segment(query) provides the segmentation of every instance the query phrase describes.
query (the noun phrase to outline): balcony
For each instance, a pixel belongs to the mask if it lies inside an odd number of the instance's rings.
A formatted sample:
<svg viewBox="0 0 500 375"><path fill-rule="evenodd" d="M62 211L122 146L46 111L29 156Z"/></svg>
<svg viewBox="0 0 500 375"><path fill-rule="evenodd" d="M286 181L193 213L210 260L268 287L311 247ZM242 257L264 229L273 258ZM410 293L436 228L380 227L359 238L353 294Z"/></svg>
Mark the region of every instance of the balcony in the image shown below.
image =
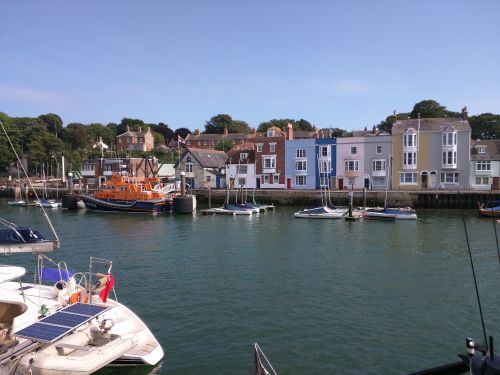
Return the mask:
<svg viewBox="0 0 500 375"><path fill-rule="evenodd" d="M94 177L95 175L95 171L93 170L82 170L81 173L82 176L89 177Z"/></svg>

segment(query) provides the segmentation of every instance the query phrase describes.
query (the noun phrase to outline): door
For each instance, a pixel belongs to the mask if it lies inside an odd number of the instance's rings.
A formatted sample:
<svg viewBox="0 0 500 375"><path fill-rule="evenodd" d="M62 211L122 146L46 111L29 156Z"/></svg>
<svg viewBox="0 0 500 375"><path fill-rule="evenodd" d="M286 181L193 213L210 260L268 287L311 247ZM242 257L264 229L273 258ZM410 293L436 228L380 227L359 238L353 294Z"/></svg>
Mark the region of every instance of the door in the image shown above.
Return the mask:
<svg viewBox="0 0 500 375"><path fill-rule="evenodd" d="M221 178L218 174L216 177L216 188L219 189L220 189L220 180Z"/></svg>
<svg viewBox="0 0 500 375"><path fill-rule="evenodd" d="M422 189L427 189L428 187L427 176L428 178L427 173L423 173L421 177L422 179Z"/></svg>
<svg viewBox="0 0 500 375"><path fill-rule="evenodd" d="M492 190L498 190L499 188L499 177L493 177Z"/></svg>
<svg viewBox="0 0 500 375"><path fill-rule="evenodd" d="M430 189L434 189L438 187L438 179L437 172L433 171L431 173L430 171L429 181L428 185Z"/></svg>
<svg viewBox="0 0 500 375"><path fill-rule="evenodd" d="M261 182L260 178L256 178L256 188L259 189L260 189L260 184L261 186L260 182Z"/></svg>
<svg viewBox="0 0 500 375"><path fill-rule="evenodd" d="M290 190L291 188L291 178L287 178L287 180L286 189Z"/></svg>
<svg viewBox="0 0 500 375"><path fill-rule="evenodd" d="M339 186L339 190L343 190L344 189L343 182L343 178L339 178L338 180Z"/></svg>
<svg viewBox="0 0 500 375"><path fill-rule="evenodd" d="M365 178L364 181L364 187L367 189L371 188L370 187L370 180L369 178Z"/></svg>

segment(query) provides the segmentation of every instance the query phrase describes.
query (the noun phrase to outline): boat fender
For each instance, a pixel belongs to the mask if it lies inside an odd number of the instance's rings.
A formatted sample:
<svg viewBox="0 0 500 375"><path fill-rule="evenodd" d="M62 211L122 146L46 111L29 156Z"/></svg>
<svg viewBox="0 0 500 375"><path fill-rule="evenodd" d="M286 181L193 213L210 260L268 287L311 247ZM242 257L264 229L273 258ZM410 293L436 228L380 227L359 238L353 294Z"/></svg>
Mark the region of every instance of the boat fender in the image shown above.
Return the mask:
<svg viewBox="0 0 500 375"><path fill-rule="evenodd" d="M57 299L58 299L58 303L62 306L66 306L68 303L70 299L70 296L67 288L65 288L59 291Z"/></svg>
<svg viewBox="0 0 500 375"><path fill-rule="evenodd" d="M88 295L87 291L83 288L81 290L71 294L70 298L69 299L69 304L74 304L79 302L83 303L87 303L88 301Z"/></svg>

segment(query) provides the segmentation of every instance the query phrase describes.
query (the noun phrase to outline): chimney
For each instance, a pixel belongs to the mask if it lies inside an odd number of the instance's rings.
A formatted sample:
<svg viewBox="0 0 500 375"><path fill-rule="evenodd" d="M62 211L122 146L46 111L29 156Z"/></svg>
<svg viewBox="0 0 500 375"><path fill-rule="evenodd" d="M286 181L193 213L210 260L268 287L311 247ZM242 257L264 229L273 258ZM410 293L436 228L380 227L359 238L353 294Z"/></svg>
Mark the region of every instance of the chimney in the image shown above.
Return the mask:
<svg viewBox="0 0 500 375"><path fill-rule="evenodd" d="M200 135L200 130L198 129L195 130L195 135Z"/></svg>
<svg viewBox="0 0 500 375"><path fill-rule="evenodd" d="M98 143L102 143L103 141L102 142L102 137L100 136L98 136Z"/></svg>
<svg viewBox="0 0 500 375"><path fill-rule="evenodd" d="M256 134L256 129L254 128L252 128L252 134Z"/></svg>
<svg viewBox="0 0 500 375"><path fill-rule="evenodd" d="M227 135L228 135L228 132L227 127L224 127L224 133L222 134Z"/></svg>
<svg viewBox="0 0 500 375"><path fill-rule="evenodd" d="M127 125L127 132L131 131L130 130L129 125Z"/></svg>
<svg viewBox="0 0 500 375"><path fill-rule="evenodd" d="M141 127L139 127L138 132L141 133L142 131Z"/></svg>
<svg viewBox="0 0 500 375"><path fill-rule="evenodd" d="M467 106L462 107L461 116L464 121L468 119L468 111Z"/></svg>
<svg viewBox="0 0 500 375"><path fill-rule="evenodd" d="M376 134L376 129L377 129L375 125L374 125L372 129L372 134Z"/></svg>
<svg viewBox="0 0 500 375"><path fill-rule="evenodd" d="M291 140L293 140L293 125L290 123L287 124L286 139Z"/></svg>

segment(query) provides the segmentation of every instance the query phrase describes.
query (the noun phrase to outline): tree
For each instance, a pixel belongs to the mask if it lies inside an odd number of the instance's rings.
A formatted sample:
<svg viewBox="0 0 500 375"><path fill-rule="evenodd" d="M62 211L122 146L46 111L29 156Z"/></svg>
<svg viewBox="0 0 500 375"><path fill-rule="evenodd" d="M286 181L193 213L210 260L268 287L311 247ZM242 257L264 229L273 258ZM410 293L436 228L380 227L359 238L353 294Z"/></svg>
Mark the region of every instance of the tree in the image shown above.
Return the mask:
<svg viewBox="0 0 500 375"><path fill-rule="evenodd" d="M240 120L233 120L233 123L230 130L229 128L228 131L230 133L251 133L252 129L247 122Z"/></svg>
<svg viewBox="0 0 500 375"><path fill-rule="evenodd" d="M205 127L205 134L220 134L224 133L224 129L230 130L232 127L233 121L230 115L224 114L219 114L214 116L208 121L206 122Z"/></svg>
<svg viewBox="0 0 500 375"><path fill-rule="evenodd" d="M77 149L82 148L89 145L90 141L88 131L88 127L80 123L70 123L63 129L62 138L68 147L72 149Z"/></svg>
<svg viewBox="0 0 500 375"><path fill-rule="evenodd" d="M313 131L313 125L309 122L303 119L301 119L297 121L294 126L294 130L309 131Z"/></svg>
<svg viewBox="0 0 500 375"><path fill-rule="evenodd" d="M257 129L258 132L265 132L271 127L277 127L282 130L286 130L288 128L288 124L292 124L293 130L306 131L312 131L314 127L309 121L302 119L297 121L293 119L273 119L268 121L260 123Z"/></svg>
<svg viewBox="0 0 500 375"><path fill-rule="evenodd" d="M45 115L40 115L38 118L43 121L43 122L46 126L48 131L55 135L57 137L59 137L62 133L63 126L63 122L60 116L56 114L50 113Z"/></svg>
<svg viewBox="0 0 500 375"><path fill-rule="evenodd" d="M215 147L216 150L227 152L233 148L234 147L234 143L232 140L224 139L217 143L217 144Z"/></svg>
<svg viewBox="0 0 500 375"><path fill-rule="evenodd" d="M161 122L157 124L159 125L151 125L151 129L158 133L162 135L164 139L164 143L167 144L171 141L170 140L174 138L175 134L173 130L169 128L170 127L166 124Z"/></svg>
<svg viewBox="0 0 500 375"><path fill-rule="evenodd" d="M145 122L139 119L123 118L117 128L117 136L126 132L128 127L131 131L138 131L140 127L145 130Z"/></svg>
<svg viewBox="0 0 500 375"><path fill-rule="evenodd" d="M402 120L410 118L410 114L408 113L396 113L398 114L388 116L385 120L381 121L377 126L381 131L385 131L391 133L393 124L396 120Z"/></svg>
<svg viewBox="0 0 500 375"><path fill-rule="evenodd" d="M420 118L433 118L454 117L458 117L458 113L454 112L448 111L445 106L440 105L437 101L431 100L424 100L419 102L414 105L413 109L410 114L410 118L416 119L420 114Z"/></svg>
<svg viewBox="0 0 500 375"><path fill-rule="evenodd" d="M478 115L469 117L469 123L471 127L471 138L474 139L485 140L489 140L500 139L500 115L497 115L489 113L485 113Z"/></svg>

